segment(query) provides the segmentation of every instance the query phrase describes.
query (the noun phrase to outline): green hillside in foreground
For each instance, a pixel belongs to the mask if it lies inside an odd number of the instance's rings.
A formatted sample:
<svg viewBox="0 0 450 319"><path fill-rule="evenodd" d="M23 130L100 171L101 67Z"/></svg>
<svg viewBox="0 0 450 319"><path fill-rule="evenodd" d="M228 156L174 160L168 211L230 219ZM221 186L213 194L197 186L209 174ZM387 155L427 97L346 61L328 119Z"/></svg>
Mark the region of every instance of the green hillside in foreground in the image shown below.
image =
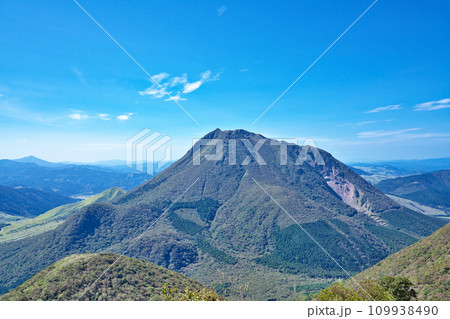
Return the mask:
<svg viewBox="0 0 450 319"><path fill-rule="evenodd" d="M372 267L361 273L356 276L356 280L371 279L377 280L385 276L405 277L411 280L415 285L414 289L418 292L418 300L450 300L450 223L449 223L428 237L422 239L409 247L405 248L381 261Z"/></svg>
<svg viewBox="0 0 450 319"><path fill-rule="evenodd" d="M124 190L118 187L114 187L83 201L57 207L46 212L34 218L18 221L8 226L1 228L0 233L0 242L8 242L17 240L40 234L55 228L70 216L81 209L94 203L107 202L117 197L126 193Z"/></svg>
<svg viewBox="0 0 450 319"><path fill-rule="evenodd" d="M9 293L0 296L0 300L76 300L81 296L80 300L94 300L98 301L115 300L166 300L163 290L165 283L169 287L177 287L179 291L184 291L187 286L192 290L199 290L205 287L201 284L185 276L147 261L123 256L119 259L120 255L105 253L87 254L72 255L61 260L46 268L30 279ZM86 289L110 266L112 267L83 295Z"/></svg>

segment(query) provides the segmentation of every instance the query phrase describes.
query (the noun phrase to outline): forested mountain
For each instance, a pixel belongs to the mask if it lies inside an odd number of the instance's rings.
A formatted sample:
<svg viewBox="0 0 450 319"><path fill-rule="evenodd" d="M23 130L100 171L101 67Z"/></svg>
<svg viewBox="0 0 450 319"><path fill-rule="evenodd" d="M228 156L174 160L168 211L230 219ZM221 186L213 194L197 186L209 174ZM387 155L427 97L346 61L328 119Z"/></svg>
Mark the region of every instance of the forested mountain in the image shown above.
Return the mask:
<svg viewBox="0 0 450 319"><path fill-rule="evenodd" d="M193 149L170 167L147 182L108 204L93 204L76 213L52 231L27 239L0 245L0 290L5 292L15 287L53 262L74 253L107 251L121 253L132 244L126 255L151 261L170 269L179 271L205 284L216 283L219 289L226 289L229 298L260 299L294 299L301 289L292 290L293 284L302 287L313 284L322 284L333 278L346 276L344 272L304 231L305 230L348 272L355 274L422 237L430 234L446 223L403 208L370 184L348 167L323 150L318 150L324 165L310 152L304 164L298 161L303 149L296 145L281 143L244 130L224 131L217 129L204 137L198 144L220 138L224 146L224 158L208 162L202 157L198 166L193 163ZM264 161L264 165L256 162L247 149L248 144L255 145L260 141L259 153ZM215 146L203 146L202 155L215 152ZM136 242L134 240L150 227L149 231ZM286 147L286 158L280 151ZM235 151L228 151L235 145ZM281 205L288 215L277 204Z"/></svg>
<svg viewBox="0 0 450 319"><path fill-rule="evenodd" d="M89 205L95 203L107 202L127 192L116 186L101 193L82 201L57 207L50 210L32 219L27 219L15 222L7 226L5 225L0 231L0 242L7 242L21 239L40 234L55 228L65 220L76 212Z"/></svg>
<svg viewBox="0 0 450 319"><path fill-rule="evenodd" d="M418 292L418 300L450 300L450 223L443 227L428 237L424 238L412 245L403 249L381 261L374 266L357 275L356 280L369 279L377 280L385 276L390 276L405 277L411 280L415 285L414 289Z"/></svg>
<svg viewBox="0 0 450 319"><path fill-rule="evenodd" d="M0 185L15 187L30 187L46 191L54 191L66 196L76 196L95 195L115 186L127 190L131 189L148 180L151 176L146 174L138 173L119 172L109 169L92 166L75 165L51 166L44 166L33 163L8 160L0 160Z"/></svg>
<svg viewBox="0 0 450 319"><path fill-rule="evenodd" d="M444 170L435 172L392 179L382 181L375 186L386 193L408 199L418 203L447 211L450 215L450 170Z"/></svg>
<svg viewBox="0 0 450 319"><path fill-rule="evenodd" d="M76 200L52 191L47 192L31 188L14 188L0 185L0 212L10 215L24 217L34 217L47 211L55 207L70 203L76 202Z"/></svg>
<svg viewBox="0 0 450 319"><path fill-rule="evenodd" d="M24 301L37 300L84 300L96 300L100 301L117 300L165 300L166 296L163 291L164 285L171 288L176 287L181 294L186 288L195 291L205 287L201 284L187 277L146 261L119 255L101 253L103 254L92 254L72 255L61 260L46 268L6 295L0 296L0 300L20 300ZM89 289L93 283L108 267L112 267Z"/></svg>

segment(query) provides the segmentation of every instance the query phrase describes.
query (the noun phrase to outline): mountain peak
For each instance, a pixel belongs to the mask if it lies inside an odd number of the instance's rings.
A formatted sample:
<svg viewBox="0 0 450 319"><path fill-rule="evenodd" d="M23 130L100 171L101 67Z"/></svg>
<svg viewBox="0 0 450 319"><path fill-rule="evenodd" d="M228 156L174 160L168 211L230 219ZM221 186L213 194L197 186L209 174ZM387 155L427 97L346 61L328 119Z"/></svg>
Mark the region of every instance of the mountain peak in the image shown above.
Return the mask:
<svg viewBox="0 0 450 319"><path fill-rule="evenodd" d="M25 157L17 159L15 160L17 161L45 161L41 159L32 155L30 155Z"/></svg>
<svg viewBox="0 0 450 319"><path fill-rule="evenodd" d="M266 139L267 138L257 133L251 132L243 129L227 130L222 131L221 129L217 128L216 129L212 131L205 135L202 139L250 139L254 137L262 138Z"/></svg>
<svg viewBox="0 0 450 319"><path fill-rule="evenodd" d="M30 156L25 157L13 160L16 162L27 163L31 163L36 164L42 166L52 167L56 166L60 166L62 164L49 162L34 156L30 155Z"/></svg>

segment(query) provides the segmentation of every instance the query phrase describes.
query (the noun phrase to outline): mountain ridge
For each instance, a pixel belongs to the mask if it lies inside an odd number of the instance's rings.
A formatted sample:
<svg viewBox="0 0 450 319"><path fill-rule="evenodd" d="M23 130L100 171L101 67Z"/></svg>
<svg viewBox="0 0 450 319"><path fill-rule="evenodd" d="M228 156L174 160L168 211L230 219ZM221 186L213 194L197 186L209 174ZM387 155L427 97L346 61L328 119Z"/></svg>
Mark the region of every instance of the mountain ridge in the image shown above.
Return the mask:
<svg viewBox="0 0 450 319"><path fill-rule="evenodd" d="M352 273L358 272L435 230L445 223L401 207L324 150L316 149L326 164L322 169L315 158L307 156L301 165L295 165L302 151L299 146L265 138L261 135L242 130L232 131L215 130L205 135L199 145L214 139L223 139L225 149L224 156L214 161L201 160L199 165L194 165L194 147L179 160L161 173L108 204L93 204L76 213L53 231L36 237L33 242L25 240L0 245L0 288L4 291L10 289L51 262L73 253L105 251L120 253L127 249L127 255L155 262L164 267L181 272L205 284L220 282L228 287L231 300L240 288L238 282L252 282L246 295L248 299L295 298L285 284L293 280L305 284L326 282L331 278L343 275L342 271L273 201L260 186L274 198L341 264ZM247 150L245 139L254 146L261 138L265 140L258 151L267 165L259 165ZM240 139L236 144L235 161L228 151L232 139ZM200 151L203 157L207 152L214 153L214 147L206 144ZM4 271L19 261L21 266L12 270L9 280ZM32 253L37 250L42 252L38 263ZM287 159L286 165L278 165L285 155ZM286 146L286 155L280 152ZM150 226L150 231L140 236ZM251 160L245 161L250 154Z"/></svg>
<svg viewBox="0 0 450 319"><path fill-rule="evenodd" d="M76 202L77 200L68 197L51 191L47 192L29 187L16 187L16 188L0 185L0 211L9 215L24 217L34 217L45 212L46 211L55 207L62 205Z"/></svg>
<svg viewBox="0 0 450 319"><path fill-rule="evenodd" d="M74 203L56 207L46 212L31 219L23 220L15 222L10 225L0 229L0 242L6 242L13 241L37 235L56 228L56 227L69 217L84 207L94 203L107 202L126 193L125 191L118 187L114 187L87 199Z"/></svg>
<svg viewBox="0 0 450 319"><path fill-rule="evenodd" d="M54 167L42 166L35 163L24 163L11 160L0 160L0 185L12 187L30 187L45 191L50 191L57 192L65 196L78 197L82 197L95 195L115 186L128 190L133 188L148 180L152 176L138 172L124 172L114 171L110 169L92 166L66 165Z"/></svg>
<svg viewBox="0 0 450 319"><path fill-rule="evenodd" d="M440 171L391 179L379 182L375 186L386 193L404 198L418 203L424 205L443 210L450 216L450 170L440 170Z"/></svg>

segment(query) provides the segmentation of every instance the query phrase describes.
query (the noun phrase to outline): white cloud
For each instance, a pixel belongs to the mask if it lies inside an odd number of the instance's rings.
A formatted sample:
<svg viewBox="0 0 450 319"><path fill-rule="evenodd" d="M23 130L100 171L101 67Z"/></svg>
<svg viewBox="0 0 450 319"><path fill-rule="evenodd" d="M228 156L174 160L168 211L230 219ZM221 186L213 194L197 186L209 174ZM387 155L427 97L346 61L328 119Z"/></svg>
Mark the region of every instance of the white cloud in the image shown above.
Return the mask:
<svg viewBox="0 0 450 319"><path fill-rule="evenodd" d="M376 121L364 121L356 123L345 123L338 125L342 127L348 126L352 126L356 127L363 126L367 125L380 123L385 122L390 122L395 121L392 119L386 119L388 120Z"/></svg>
<svg viewBox="0 0 450 319"><path fill-rule="evenodd" d="M364 113L376 113L384 111L397 110L401 109L400 104L395 104L397 105L390 105L382 107L379 107L372 110L367 111Z"/></svg>
<svg viewBox="0 0 450 319"><path fill-rule="evenodd" d="M75 113L73 113L69 114L69 118L73 119L74 120L84 120L89 118L89 116L87 114L79 112Z"/></svg>
<svg viewBox="0 0 450 319"><path fill-rule="evenodd" d="M180 84L183 84L187 83L187 74L183 74L182 76L178 76L174 77L169 81L170 83L170 87L172 87L176 86Z"/></svg>
<svg viewBox="0 0 450 319"><path fill-rule="evenodd" d="M153 80L159 83L160 82L170 76L168 75L170 74L166 73L163 72L152 76Z"/></svg>
<svg viewBox="0 0 450 319"><path fill-rule="evenodd" d="M415 106L415 111L428 111L437 110L445 108L450 108L450 98L446 98L438 101L432 101L424 103L419 104Z"/></svg>
<svg viewBox="0 0 450 319"><path fill-rule="evenodd" d="M76 67L72 66L72 70L74 74L82 84L86 84L85 80L83 76L82 72L79 71Z"/></svg>
<svg viewBox="0 0 450 319"><path fill-rule="evenodd" d="M72 67L72 69L75 75L80 76L84 75L75 67Z"/></svg>
<svg viewBox="0 0 450 319"><path fill-rule="evenodd" d="M177 95L169 97L170 98L165 99L165 101L185 101L186 99L181 97L178 93Z"/></svg>
<svg viewBox="0 0 450 319"><path fill-rule="evenodd" d="M199 80L189 83L187 73L180 76L170 77L169 73L162 73L152 76L158 83L154 83L146 89L138 92L141 96L147 95L156 98L161 98L166 97L165 101L173 101L177 102L187 99L182 96L191 93L197 90L206 82L216 81L220 79L220 73L213 74L210 70L201 73Z"/></svg>
<svg viewBox="0 0 450 319"><path fill-rule="evenodd" d="M201 76L201 80L206 81L210 79L212 74L211 75L211 71L208 70L206 71L202 73L201 72L200 78Z"/></svg>
<svg viewBox="0 0 450 319"><path fill-rule="evenodd" d="M168 94L170 94L173 92L167 92L167 90L162 85L161 87L156 84L153 84L152 86L148 88L143 91L139 91L139 94L143 96L144 95L148 95L155 98L161 98Z"/></svg>
<svg viewBox="0 0 450 319"><path fill-rule="evenodd" d="M224 14L227 9L225 6L221 6L221 7L217 9L217 15L220 16Z"/></svg>
<svg viewBox="0 0 450 319"><path fill-rule="evenodd" d="M110 114L105 114L101 113L103 114L97 114L98 118L102 120L110 120L109 115Z"/></svg>
<svg viewBox="0 0 450 319"><path fill-rule="evenodd" d="M360 122L355 125L360 126L362 126L370 124L374 124L378 122L376 121L363 121L365 122Z"/></svg>
<svg viewBox="0 0 450 319"><path fill-rule="evenodd" d="M119 120L124 121L130 119L133 114L134 113L129 113L121 115L120 115L116 117Z"/></svg>
<svg viewBox="0 0 450 319"><path fill-rule="evenodd" d="M392 136L401 135L408 132L413 131L420 130L420 128L411 128L407 129L390 131L386 131L382 130L374 131L361 132L357 134L359 138L375 138L388 136Z"/></svg>
<svg viewBox="0 0 450 319"><path fill-rule="evenodd" d="M190 93L200 88L200 87L203 83L204 82L200 80L192 83L186 83L184 86L183 93L186 94Z"/></svg>

